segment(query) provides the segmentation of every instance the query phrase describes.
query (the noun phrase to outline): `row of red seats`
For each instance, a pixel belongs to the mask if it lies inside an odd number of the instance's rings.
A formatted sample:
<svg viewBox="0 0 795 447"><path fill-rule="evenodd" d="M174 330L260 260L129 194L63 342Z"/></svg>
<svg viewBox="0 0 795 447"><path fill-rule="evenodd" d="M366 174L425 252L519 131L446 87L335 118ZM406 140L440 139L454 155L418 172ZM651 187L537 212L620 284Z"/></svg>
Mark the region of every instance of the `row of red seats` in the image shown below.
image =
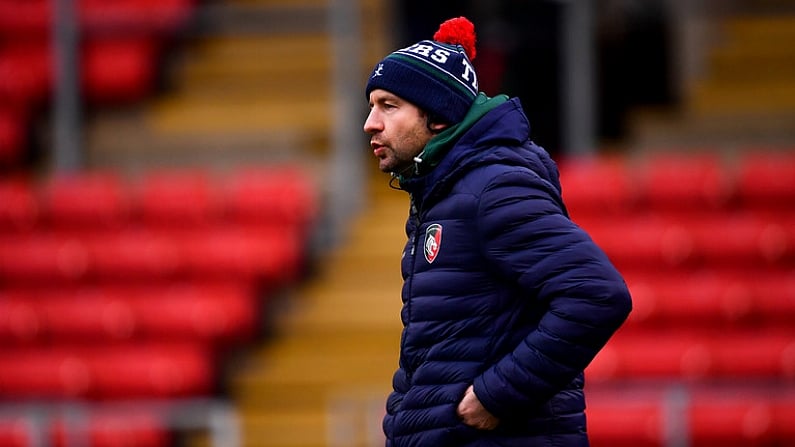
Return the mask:
<svg viewBox="0 0 795 447"><path fill-rule="evenodd" d="M670 153L649 154L633 161L624 157L599 157L564 160L560 164L561 181L565 199L574 217L591 215L624 214L651 209L669 212L693 212L740 208L775 210L791 210L795 199L795 147L777 150L749 147L733 160L726 160L719 151L698 154Z"/></svg>
<svg viewBox="0 0 795 447"><path fill-rule="evenodd" d="M773 326L789 326L795 319L795 266L783 269L765 269L761 271L747 268L723 269L714 267L700 270L630 269L624 271L624 276L630 289L633 301L633 310L625 324L626 328L655 329L664 330L677 327L696 327L728 329Z"/></svg>
<svg viewBox="0 0 795 447"><path fill-rule="evenodd" d="M64 399L91 399L178 398L210 395L215 392L219 373L214 352L201 342L181 343L177 342L125 343L106 343L70 345L64 343L51 346L8 346L0 350L0 400Z"/></svg>
<svg viewBox="0 0 795 447"><path fill-rule="evenodd" d="M83 0L73 3L77 10L79 36L77 71L80 77L78 86L82 99L90 105L127 104L143 99L154 91L161 57L177 32L187 26L195 7L192 0ZM29 144L28 135L32 120L46 107L52 95L56 74L51 34L54 14L54 2L50 0L0 0L0 168L18 166Z"/></svg>
<svg viewBox="0 0 795 447"><path fill-rule="evenodd" d="M139 100L153 91L155 87L156 68L161 48L158 40L147 38L132 38L123 36L99 40L90 40L81 45L79 71L81 77L80 90L84 98L94 104L110 103L115 104L126 103ZM52 50L49 43L21 43L10 46L0 46L0 99L7 113L11 111L30 113L43 106L51 97L56 76Z"/></svg>
<svg viewBox="0 0 795 447"><path fill-rule="evenodd" d="M11 284L35 284L46 281L53 285L64 282L103 280L117 280L121 281L192 278L223 278L264 282L266 284L283 284L298 278L308 243L302 233L290 227L269 227L224 225L202 229L151 229L145 228L115 232L110 231L71 233L66 234L46 232L0 235L0 283Z"/></svg>
<svg viewBox="0 0 795 447"><path fill-rule="evenodd" d="M778 446L795 444L795 430L790 428L795 409L795 329L792 324L795 313L795 205L795 148L787 150L757 150L725 158L718 152L694 154L657 153L630 158L603 158L568 160L560 164L564 195L573 219L590 233L624 275L633 297L633 311L627 322L587 368L589 432L593 446ZM680 406L671 408L669 398L652 392L665 387L683 388ZM718 382L725 385L717 394L701 392L700 387Z"/></svg>
<svg viewBox="0 0 795 447"><path fill-rule="evenodd" d="M194 278L186 282L165 282L149 280L146 285L134 282L116 282L93 284L78 283L43 287L17 286L0 290L0 344L75 339L97 340L148 337L179 337L204 338L214 341L243 337L252 331L255 324L254 318L267 296L256 296L251 286L228 280L214 281ZM795 274L791 271L736 274L729 278L712 271L688 275L680 273L627 275L627 279L633 296L633 311L625 326L626 330L663 330L676 326L726 330L774 327L788 327L795 318Z"/></svg>
<svg viewBox="0 0 795 447"><path fill-rule="evenodd" d="M654 268L669 267L690 267L708 265L792 265L795 260L795 209L777 214L738 212L715 212L710 214L684 215L657 214L653 215L635 214L619 217L594 216L574 218L607 253L620 268L631 268L644 264Z"/></svg>
<svg viewBox="0 0 795 447"><path fill-rule="evenodd" d="M0 400L161 398L188 397L213 393L221 370L217 355L250 342L267 316L270 293L277 287L289 285L298 278L304 262L317 203L314 186L307 175L294 167L253 168L215 175L203 170L150 172L135 178L107 172L64 174L38 180L16 178L0 180L0 347Z"/></svg>
<svg viewBox="0 0 795 447"><path fill-rule="evenodd" d="M255 291L253 287L237 281L221 281L196 280L188 282L131 284L111 283L65 287L9 288L0 291L0 346L50 346L62 343L87 344L124 341L198 341L219 348L250 342L258 331L258 316L268 303L267 293Z"/></svg>
<svg viewBox="0 0 795 447"><path fill-rule="evenodd" d="M73 2L79 22L79 28L90 33L102 32L106 33L111 32L127 34L158 34L167 33L186 26L195 6L195 0L80 0ZM0 37L20 39L45 37L50 33L54 14L54 2L50 0L0 0Z"/></svg>
<svg viewBox="0 0 795 447"><path fill-rule="evenodd" d="M681 390L684 394L678 394L669 387L660 386L654 392L612 389L606 392L593 392L589 394L587 413L591 443L595 447L661 447L684 445L692 447L778 447L795 445L795 394L792 389L784 390L773 388L745 389L741 386L725 388L689 388Z"/></svg>
<svg viewBox="0 0 795 447"><path fill-rule="evenodd" d="M631 379L652 379L709 381L718 379L747 380L752 378L793 383L795 379L795 333L788 327L752 329L719 330L681 327L664 330L654 330L628 329L620 330L589 366L586 373L589 380L595 383Z"/></svg>
<svg viewBox="0 0 795 447"><path fill-rule="evenodd" d="M306 171L296 166L285 165L257 168L243 168L223 175L211 173L204 169L161 170L147 172L135 178L126 177L116 172L104 171L82 172L78 174L59 174L39 180L27 178L11 178L0 181L0 230L11 232L37 230L41 227L82 229L93 231L99 228L119 229L133 222L149 226L198 227L232 221L265 225L285 225L301 229L316 217L318 210L317 186Z"/></svg>

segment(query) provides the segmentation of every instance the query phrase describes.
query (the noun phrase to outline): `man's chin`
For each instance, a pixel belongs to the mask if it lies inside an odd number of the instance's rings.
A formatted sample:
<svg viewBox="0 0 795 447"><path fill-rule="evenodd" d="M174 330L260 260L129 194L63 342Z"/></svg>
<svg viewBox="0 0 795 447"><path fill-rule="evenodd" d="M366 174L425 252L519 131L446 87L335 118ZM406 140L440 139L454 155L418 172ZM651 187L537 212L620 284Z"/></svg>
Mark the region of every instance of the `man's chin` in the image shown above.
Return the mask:
<svg viewBox="0 0 795 447"><path fill-rule="evenodd" d="M389 163L388 160L381 160L379 163L379 169L381 172L388 173L396 172L396 167L393 163Z"/></svg>
<svg viewBox="0 0 795 447"><path fill-rule="evenodd" d="M385 159L379 159L379 170L385 173L404 175L408 172L413 168L413 164L405 164L396 163L395 159L383 158Z"/></svg>

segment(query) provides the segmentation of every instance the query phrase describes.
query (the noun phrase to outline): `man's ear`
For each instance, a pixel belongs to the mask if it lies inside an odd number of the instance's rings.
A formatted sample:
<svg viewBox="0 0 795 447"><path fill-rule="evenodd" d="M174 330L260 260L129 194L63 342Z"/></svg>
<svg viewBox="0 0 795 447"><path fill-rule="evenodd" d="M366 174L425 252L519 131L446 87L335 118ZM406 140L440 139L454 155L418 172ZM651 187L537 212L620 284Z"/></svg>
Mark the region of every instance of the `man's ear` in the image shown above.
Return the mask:
<svg viewBox="0 0 795 447"><path fill-rule="evenodd" d="M437 134L439 133L448 127L448 124L443 123L439 123L429 122L428 124L428 128L433 134Z"/></svg>

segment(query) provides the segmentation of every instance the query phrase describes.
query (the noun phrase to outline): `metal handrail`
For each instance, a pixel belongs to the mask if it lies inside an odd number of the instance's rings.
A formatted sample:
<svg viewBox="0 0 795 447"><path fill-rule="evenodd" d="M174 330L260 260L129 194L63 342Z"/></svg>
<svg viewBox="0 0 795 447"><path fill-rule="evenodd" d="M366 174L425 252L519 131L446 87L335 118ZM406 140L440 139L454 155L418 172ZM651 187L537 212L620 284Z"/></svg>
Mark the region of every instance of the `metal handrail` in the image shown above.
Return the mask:
<svg viewBox="0 0 795 447"><path fill-rule="evenodd" d="M87 431L92 416L97 414L142 415L153 418L158 425L173 431L207 430L210 447L237 447L241 445L241 436L239 418L236 410L229 402L212 398L197 398L195 399L133 400L102 402L89 402L73 400L61 401L45 401L6 403L0 404L0 421L21 419L26 427L27 437L30 447L47 447L53 444L49 432L54 422L63 423L65 439L64 447L92 447ZM124 430L136 429L137 422L134 417L124 420Z"/></svg>

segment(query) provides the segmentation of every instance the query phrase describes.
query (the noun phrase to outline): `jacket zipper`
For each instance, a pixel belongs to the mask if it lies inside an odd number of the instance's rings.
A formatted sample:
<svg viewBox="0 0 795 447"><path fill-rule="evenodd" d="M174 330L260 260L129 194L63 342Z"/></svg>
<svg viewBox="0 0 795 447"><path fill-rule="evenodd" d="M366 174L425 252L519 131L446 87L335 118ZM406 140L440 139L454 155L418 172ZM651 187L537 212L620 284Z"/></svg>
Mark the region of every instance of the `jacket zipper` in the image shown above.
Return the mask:
<svg viewBox="0 0 795 447"><path fill-rule="evenodd" d="M410 218L413 222L413 230L410 239L410 260L409 281L413 281L413 275L415 270L416 258L416 246L420 225L419 211L413 194L410 194ZM411 323L412 317L412 292L413 284L408 284L407 289L409 294L406 301L407 311L407 319L406 330ZM405 366L408 381L411 383L415 365L408 363ZM401 346L401 351L404 352L405 346ZM405 339L400 342L405 343Z"/></svg>

